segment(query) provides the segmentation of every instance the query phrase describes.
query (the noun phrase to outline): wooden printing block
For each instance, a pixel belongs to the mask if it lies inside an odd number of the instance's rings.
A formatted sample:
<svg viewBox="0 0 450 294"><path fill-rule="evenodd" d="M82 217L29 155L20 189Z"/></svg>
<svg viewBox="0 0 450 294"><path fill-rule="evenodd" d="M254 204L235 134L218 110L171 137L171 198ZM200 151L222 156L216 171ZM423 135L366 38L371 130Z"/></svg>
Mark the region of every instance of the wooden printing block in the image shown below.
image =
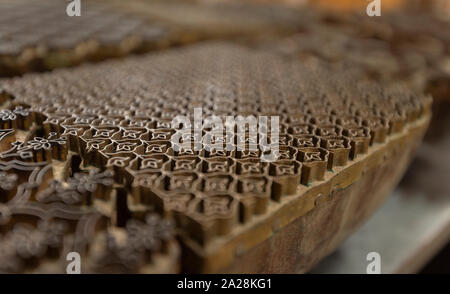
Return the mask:
<svg viewBox="0 0 450 294"><path fill-rule="evenodd" d="M149 210L175 219L181 247L181 267L188 272L305 272L334 249L373 212L394 187L406 168L427 127L430 117L430 98L399 87L381 87L372 81L359 88L351 87L360 77L350 73L344 76L321 65L315 66L285 60L273 54L224 43L209 43L148 55L40 75L29 75L19 79L4 81L2 92L15 97L14 102L28 105L44 117L63 115L58 124L64 131L79 127L83 133L73 132L74 145L76 164L68 164L72 170L90 168L94 164L98 169L122 174L114 179L111 197L90 196L92 204L105 203L96 209L101 213L108 213L117 230L104 230L120 244L127 222L137 220L142 227L147 221L145 215ZM212 105L224 103L229 106L229 115L261 115L259 111L274 102L282 120L280 125L283 136L277 152L280 161L270 163L260 160L266 150L236 150L223 152L192 150L187 145L178 150L167 137L152 141L152 135L171 128L170 117L163 109L171 109L168 113L193 117L193 105L201 106L205 116L216 114ZM408 118L403 128L380 135L377 140L371 140L373 123L363 123L367 113L384 121L383 128L390 125L390 118L399 113ZM140 126L147 129L137 138L124 138L123 127L136 120L144 121ZM120 130L103 138L94 138L97 129ZM92 238L85 242L95 245L94 239L105 240L105 236L90 228ZM191 133L193 140L200 137ZM271 136L271 142L279 142ZM143 108L148 115L142 116ZM64 81L58 79L63 73ZM98 256L87 259L97 260Z"/></svg>

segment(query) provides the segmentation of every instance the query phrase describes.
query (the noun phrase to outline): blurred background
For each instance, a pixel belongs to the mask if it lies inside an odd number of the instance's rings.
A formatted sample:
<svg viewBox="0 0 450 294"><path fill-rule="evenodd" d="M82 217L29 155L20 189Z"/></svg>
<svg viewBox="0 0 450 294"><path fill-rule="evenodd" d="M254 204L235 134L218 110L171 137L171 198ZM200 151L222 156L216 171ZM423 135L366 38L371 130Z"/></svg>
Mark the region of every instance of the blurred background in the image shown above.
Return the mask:
<svg viewBox="0 0 450 294"><path fill-rule="evenodd" d="M78 18L68 18L64 13L68 1L35 1L15 0L0 0L0 77L19 76L28 72L46 71L61 67L75 66L85 62L98 62L112 58L122 58L130 54L140 54L208 40L231 40L256 48L267 50L289 59L311 62L321 60L342 71L349 67L358 68L366 78L388 83L406 83L410 88L433 96L433 118L428 132L415 160L395 192L371 219L333 254L321 262L312 273L366 273L366 253L373 251L381 253L383 273L450 273L450 138L450 0L381 0L381 16L369 17L365 12L370 0L237 0L233 1L205 0L164 1L128 0L82 1L82 15Z"/></svg>

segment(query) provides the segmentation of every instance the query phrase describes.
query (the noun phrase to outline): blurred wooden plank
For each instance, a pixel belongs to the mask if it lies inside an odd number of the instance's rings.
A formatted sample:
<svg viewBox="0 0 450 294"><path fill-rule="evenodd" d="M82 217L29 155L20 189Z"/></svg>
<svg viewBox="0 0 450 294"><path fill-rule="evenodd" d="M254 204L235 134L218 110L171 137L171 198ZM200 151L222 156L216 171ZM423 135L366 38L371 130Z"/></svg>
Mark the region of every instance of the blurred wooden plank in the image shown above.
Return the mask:
<svg viewBox="0 0 450 294"><path fill-rule="evenodd" d="M450 238L450 198L430 201L421 195L403 195L400 191L396 191L380 210L357 232L344 242L342 246L333 254L321 262L317 267L313 269L312 273L366 273L367 262L366 257L368 252L374 251L381 254L381 267L382 273L412 273L416 272L445 245Z"/></svg>
<svg viewBox="0 0 450 294"><path fill-rule="evenodd" d="M450 185L448 178L450 171L450 154L444 150L449 150L450 138L443 142L433 142L433 144L426 144L422 147L414 164L400 186L372 218L347 240L343 244L337 251L325 259L313 269L310 273L366 273L367 264L366 257L368 253L374 251L381 254L381 273L414 273L420 270L450 239Z"/></svg>

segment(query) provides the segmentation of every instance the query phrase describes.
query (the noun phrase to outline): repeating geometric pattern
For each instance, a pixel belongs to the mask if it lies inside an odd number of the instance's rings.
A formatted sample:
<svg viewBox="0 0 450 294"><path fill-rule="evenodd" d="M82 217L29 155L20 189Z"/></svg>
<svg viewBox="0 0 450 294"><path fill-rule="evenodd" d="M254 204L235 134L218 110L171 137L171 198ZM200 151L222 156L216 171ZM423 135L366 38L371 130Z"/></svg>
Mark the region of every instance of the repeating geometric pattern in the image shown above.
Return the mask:
<svg viewBox="0 0 450 294"><path fill-rule="evenodd" d="M16 106L10 109L1 110L0 155L0 230L1 234L0 251L0 273L39 272L65 272L67 253L75 251L83 256L83 272L171 272L177 270L178 258L178 248L174 239L174 230L173 223L148 210L143 211L131 219L118 215L115 208L124 196L114 181L114 170L102 170L82 165L78 156L69 150L66 136L52 132L42 137L38 134L44 131L41 125L31 121L33 114L28 107ZM171 267L163 267L154 260L158 258L174 259L176 263Z"/></svg>
<svg viewBox="0 0 450 294"><path fill-rule="evenodd" d="M298 185L309 186L337 168L344 168L375 145L384 143L388 137L401 131L428 111L430 102L427 97L415 94L402 87L386 87L360 78L357 71L337 74L321 63L303 64L286 60L271 54L222 43L210 43L139 57L41 74L2 81L1 90L6 109L2 113L2 147L7 146L0 155L2 175L2 217L4 226L9 227L23 217L37 219L31 227L17 228L20 237L23 230L37 231L36 251L13 255L23 258L42 253L51 240L61 240L61 236L45 236L46 221L62 218L77 223L72 243L77 249L90 248L87 252L88 260L98 266L104 258L109 261L119 259L126 268L141 266L137 261L148 252L161 252L161 245L171 241L170 225L149 213L154 212L172 218L182 234L203 246L220 236L226 236L259 216L267 214L271 206L285 197L298 197ZM213 114L223 119L229 115L280 116L279 156L275 162L261 162L261 151L218 151L214 148L202 148L198 151L181 149L176 152L170 138L177 130L171 128L171 120L178 115L193 116L194 108L201 108L205 117ZM32 128L23 141L11 140L16 128ZM213 142L220 145L240 143L235 135L229 141ZM105 245L113 256L96 256ZM201 138L209 137L214 130L204 129ZM24 252L4 245L6 252ZM121 238L129 241L131 249L120 243ZM257 129L258 138L270 135ZM245 138L247 147L254 143ZM19 237L12 233L11 240Z"/></svg>

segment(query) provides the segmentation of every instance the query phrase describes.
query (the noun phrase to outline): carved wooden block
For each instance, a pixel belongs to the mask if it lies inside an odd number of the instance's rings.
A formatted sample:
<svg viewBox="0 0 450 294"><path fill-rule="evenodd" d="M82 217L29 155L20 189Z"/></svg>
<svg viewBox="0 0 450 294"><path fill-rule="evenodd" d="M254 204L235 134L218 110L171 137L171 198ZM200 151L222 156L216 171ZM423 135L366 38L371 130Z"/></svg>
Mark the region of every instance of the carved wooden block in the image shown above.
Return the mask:
<svg viewBox="0 0 450 294"><path fill-rule="evenodd" d="M57 248L74 248L81 251L92 272L120 271L107 265L118 261L121 271L154 272L176 272L178 262L187 272L282 272L305 271L332 249L376 208L402 174L415 147L420 141L430 118L431 98L416 94L401 86L389 86L363 80L356 74L335 72L322 63L310 64L287 60L271 54L224 43L209 43L138 57L1 81L4 104L1 114L3 124L0 163L2 189L0 230L11 239L6 248L14 270L29 270L27 259L36 255L44 268L48 259L60 257L62 250L52 253L50 241L58 241ZM190 117L199 107L205 116L278 116L280 123L278 160L271 162L261 161L265 149L249 150L254 143L249 136L213 141L216 147L244 145L245 149L210 148L202 140L181 149L170 139L178 130L171 125L172 119L179 115ZM23 252L16 241L24 235L33 236L32 246ZM210 129L197 133L189 133L180 140L210 138ZM245 132L257 131L258 136L275 140L271 133L243 126ZM179 256L172 226L164 218L172 219L182 248ZM44 234L48 225L58 225L57 236ZM67 227L57 223L67 219ZM158 260L167 267L157 267Z"/></svg>

